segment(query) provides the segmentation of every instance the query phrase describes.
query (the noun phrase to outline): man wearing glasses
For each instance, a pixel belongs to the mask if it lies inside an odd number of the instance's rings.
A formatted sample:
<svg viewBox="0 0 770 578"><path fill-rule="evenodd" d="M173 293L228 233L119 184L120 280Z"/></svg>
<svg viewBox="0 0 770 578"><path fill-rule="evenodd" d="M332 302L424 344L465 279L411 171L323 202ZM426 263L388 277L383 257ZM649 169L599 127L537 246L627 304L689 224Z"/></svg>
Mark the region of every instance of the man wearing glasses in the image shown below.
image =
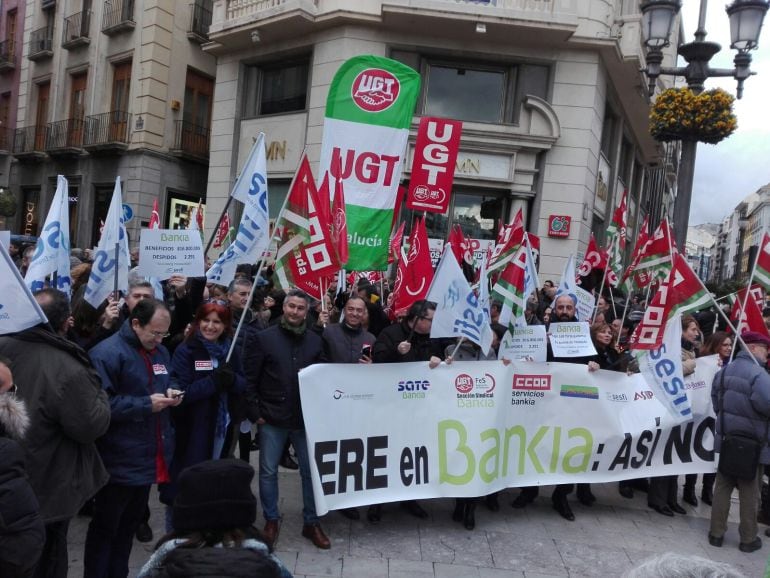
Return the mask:
<svg viewBox="0 0 770 578"><path fill-rule="evenodd" d="M93 515L86 538L84 564L84 578L108 576L118 578L127 576L129 557L135 532L142 520L151 484L169 482L168 468L173 450L173 437L167 409L182 402L181 392L169 387L169 353L161 343L168 334L171 318L167 306L151 298L139 301L117 333L102 342L89 352L110 402L111 420L109 430L97 443L103 461L110 476L109 483L96 495Z"/></svg>
<svg viewBox="0 0 770 578"><path fill-rule="evenodd" d="M436 304L425 300L420 300L411 305L404 320L389 326L380 332L374 345L372 354L374 363L392 363L426 361L436 365L443 359L446 340L430 338L433 317L435 313ZM428 513L420 506L416 500L409 500L401 503L402 507L413 516L422 519L428 518ZM372 523L379 523L381 519L381 504L374 504L369 507L366 518Z"/></svg>

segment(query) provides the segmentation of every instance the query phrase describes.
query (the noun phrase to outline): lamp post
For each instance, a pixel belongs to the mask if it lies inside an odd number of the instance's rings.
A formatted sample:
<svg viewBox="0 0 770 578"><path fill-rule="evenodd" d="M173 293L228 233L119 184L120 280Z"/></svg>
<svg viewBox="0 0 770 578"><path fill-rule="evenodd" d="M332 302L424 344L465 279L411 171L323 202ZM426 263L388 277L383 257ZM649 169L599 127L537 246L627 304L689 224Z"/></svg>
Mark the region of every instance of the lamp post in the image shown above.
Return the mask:
<svg viewBox="0 0 770 578"><path fill-rule="evenodd" d="M679 45L677 51L688 64L684 67L662 67L663 56L662 49L669 45L670 32L675 18L681 7L681 0L645 0L641 3L643 40L647 48L645 73L648 79L650 96L654 95L659 75L684 77L689 88L696 94L703 92L705 80L712 77L734 77L737 82L737 99L742 98L744 81L755 73L750 70L751 57L750 51L757 48L764 17L769 5L767 0L736 0L725 8L730 21L731 39L730 47L737 50L733 69L711 68L708 63L721 49L720 44L704 40L707 34L705 27L707 0L701 0L700 5L698 27L693 41ZM697 140L683 140L673 219L674 231L678 248L684 248L687 235L697 147Z"/></svg>

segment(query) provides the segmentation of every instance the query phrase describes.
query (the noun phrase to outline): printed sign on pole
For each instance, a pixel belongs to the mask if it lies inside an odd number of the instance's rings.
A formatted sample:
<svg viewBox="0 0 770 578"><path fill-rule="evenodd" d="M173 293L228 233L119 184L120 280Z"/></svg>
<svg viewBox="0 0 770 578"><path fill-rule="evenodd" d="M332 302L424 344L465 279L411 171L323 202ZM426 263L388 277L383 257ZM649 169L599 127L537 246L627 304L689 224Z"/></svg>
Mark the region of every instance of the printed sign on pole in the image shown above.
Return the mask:
<svg viewBox="0 0 770 578"><path fill-rule="evenodd" d="M457 155L459 150L462 122L438 118L423 117L420 121L413 157L409 191L407 197L407 208L431 212L446 213L448 209Z"/></svg>
<svg viewBox="0 0 770 578"><path fill-rule="evenodd" d="M202 277L205 273L205 264L201 237L197 232L186 230L142 229L140 239L139 273L146 277L154 277L164 281L174 275L183 275L189 277Z"/></svg>

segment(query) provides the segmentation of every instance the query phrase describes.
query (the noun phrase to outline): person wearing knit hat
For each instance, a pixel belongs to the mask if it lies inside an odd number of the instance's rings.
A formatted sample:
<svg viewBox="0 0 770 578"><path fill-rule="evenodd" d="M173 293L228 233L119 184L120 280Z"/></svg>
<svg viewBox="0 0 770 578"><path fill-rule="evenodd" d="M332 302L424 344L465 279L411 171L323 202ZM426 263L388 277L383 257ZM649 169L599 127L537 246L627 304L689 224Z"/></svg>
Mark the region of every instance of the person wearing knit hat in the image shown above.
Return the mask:
<svg viewBox="0 0 770 578"><path fill-rule="evenodd" d="M152 556L138 574L138 578L154 578L178 576L198 576L230 578L250 577L291 578L292 574L272 552L261 533L254 525L257 513L257 502L251 486L255 470L241 459L206 460L182 471L178 480L178 490L172 509L174 531L162 538Z"/></svg>

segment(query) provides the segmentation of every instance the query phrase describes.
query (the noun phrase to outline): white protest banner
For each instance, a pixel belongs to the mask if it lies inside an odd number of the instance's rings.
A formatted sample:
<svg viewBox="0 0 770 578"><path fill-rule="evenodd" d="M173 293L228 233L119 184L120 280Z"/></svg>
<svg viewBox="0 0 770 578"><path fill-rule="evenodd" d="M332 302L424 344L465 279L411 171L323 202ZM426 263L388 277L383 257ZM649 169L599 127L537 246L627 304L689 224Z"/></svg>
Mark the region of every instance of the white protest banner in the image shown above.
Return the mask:
<svg viewBox="0 0 770 578"><path fill-rule="evenodd" d="M554 322L549 325L548 333L553 353L555 357L580 357L596 355L596 351L591 340L589 322L566 322L564 323Z"/></svg>
<svg viewBox="0 0 770 578"><path fill-rule="evenodd" d="M517 360L526 359L537 362L545 362L547 358L547 340L545 326L538 325L513 327L513 332L507 331L502 339L498 353L498 359L507 358L505 359Z"/></svg>
<svg viewBox="0 0 770 578"><path fill-rule="evenodd" d="M324 515L328 510L409 499L482 496L509 487L583 482L598 483L653 476L715 472L713 445L714 420L710 400L710 385L717 370L716 357L699 358L697 371L687 379L686 386L693 402L693 421L677 425L641 375L604 371L591 372L574 364L513 362L506 367L501 361L457 362L430 370L426 362L376 365L320 364L301 370L299 378L317 512Z"/></svg>
<svg viewBox="0 0 770 578"><path fill-rule="evenodd" d="M200 235L189 230L153 229L142 229L140 238L139 273L145 277L154 277L160 280L168 279L173 275L183 275L189 277L204 277L205 265L202 242Z"/></svg>
<svg viewBox="0 0 770 578"><path fill-rule="evenodd" d="M11 238L11 234L9 230L0 230L0 242L7 250L10 246Z"/></svg>

